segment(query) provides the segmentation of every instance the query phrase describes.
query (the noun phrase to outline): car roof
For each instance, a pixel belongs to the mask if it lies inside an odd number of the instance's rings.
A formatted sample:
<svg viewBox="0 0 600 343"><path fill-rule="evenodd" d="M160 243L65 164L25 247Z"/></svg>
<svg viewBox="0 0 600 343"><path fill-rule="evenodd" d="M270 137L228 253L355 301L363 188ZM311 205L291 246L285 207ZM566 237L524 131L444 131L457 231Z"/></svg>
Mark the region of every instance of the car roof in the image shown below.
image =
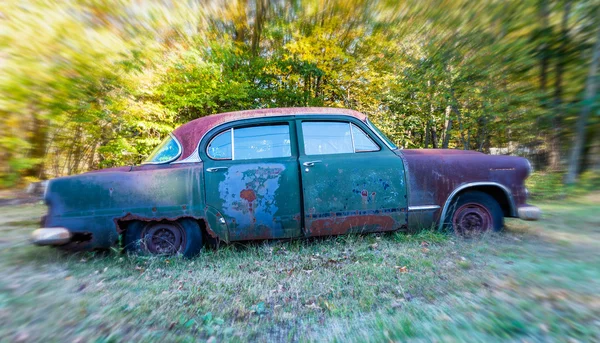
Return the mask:
<svg viewBox="0 0 600 343"><path fill-rule="evenodd" d="M335 115L350 116L366 122L367 117L360 112L348 109L340 108L316 107L295 107L293 108L276 108L249 110L221 113L198 118L180 126L173 131L173 134L181 144L183 152L177 160L182 160L190 156L196 149L201 139L207 132L216 127L223 124L239 120L257 118L263 118L284 116L307 115Z"/></svg>

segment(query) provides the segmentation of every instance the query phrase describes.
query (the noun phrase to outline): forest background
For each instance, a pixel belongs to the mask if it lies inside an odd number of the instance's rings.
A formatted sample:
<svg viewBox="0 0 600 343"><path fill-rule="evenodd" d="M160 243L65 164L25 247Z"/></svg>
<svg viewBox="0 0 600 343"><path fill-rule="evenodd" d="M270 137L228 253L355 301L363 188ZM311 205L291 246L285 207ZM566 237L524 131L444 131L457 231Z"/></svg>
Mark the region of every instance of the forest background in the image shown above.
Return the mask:
<svg viewBox="0 0 600 343"><path fill-rule="evenodd" d="M582 172L597 174L600 169L600 99L598 95L600 48L600 1L568 0L428 0L380 1L271 0L193 1L74 0L70 1L9 1L0 3L0 189L101 168L140 163L172 129L190 120L219 112L271 107L322 106L351 108L365 113L401 148L451 148L477 150L488 153L528 156L536 169L560 175L560 182L574 183Z"/></svg>

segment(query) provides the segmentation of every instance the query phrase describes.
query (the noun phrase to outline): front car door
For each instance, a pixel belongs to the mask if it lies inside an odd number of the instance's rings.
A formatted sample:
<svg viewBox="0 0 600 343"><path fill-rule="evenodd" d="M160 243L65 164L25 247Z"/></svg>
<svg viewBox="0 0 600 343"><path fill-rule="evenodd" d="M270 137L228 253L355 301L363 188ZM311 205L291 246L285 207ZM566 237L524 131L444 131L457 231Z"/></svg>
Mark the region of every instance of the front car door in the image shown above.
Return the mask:
<svg viewBox="0 0 600 343"><path fill-rule="evenodd" d="M407 204L404 168L402 159L387 147L362 121L348 118L315 120L314 117L296 120L299 141L301 177L303 193L305 234L309 236L335 235L351 232L370 232L396 230L407 224Z"/></svg>
<svg viewBox="0 0 600 343"><path fill-rule="evenodd" d="M211 211L216 211L226 223L230 241L243 240L296 237L301 235L301 202L294 123L285 121L251 121L220 127L208 133L200 148L204 160L206 203Z"/></svg>

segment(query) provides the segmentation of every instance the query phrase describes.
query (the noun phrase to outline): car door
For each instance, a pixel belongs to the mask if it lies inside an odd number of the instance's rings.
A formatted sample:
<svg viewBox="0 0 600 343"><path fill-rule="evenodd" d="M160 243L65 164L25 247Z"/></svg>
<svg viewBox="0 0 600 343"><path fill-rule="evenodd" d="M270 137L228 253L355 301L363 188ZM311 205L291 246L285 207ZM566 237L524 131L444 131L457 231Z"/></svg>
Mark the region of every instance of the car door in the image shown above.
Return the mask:
<svg viewBox="0 0 600 343"><path fill-rule="evenodd" d="M308 236L336 235L351 232L363 232L386 231L398 229L407 224L407 205L404 169L402 159L385 146L360 120L324 120L304 119L296 122L298 132L300 153L299 160L303 193L305 230Z"/></svg>
<svg viewBox="0 0 600 343"><path fill-rule="evenodd" d="M230 241L242 240L295 237L301 235L301 201L294 127L293 122L274 122L228 127L215 131L209 139L204 151L205 189L207 206L221 215L227 226Z"/></svg>

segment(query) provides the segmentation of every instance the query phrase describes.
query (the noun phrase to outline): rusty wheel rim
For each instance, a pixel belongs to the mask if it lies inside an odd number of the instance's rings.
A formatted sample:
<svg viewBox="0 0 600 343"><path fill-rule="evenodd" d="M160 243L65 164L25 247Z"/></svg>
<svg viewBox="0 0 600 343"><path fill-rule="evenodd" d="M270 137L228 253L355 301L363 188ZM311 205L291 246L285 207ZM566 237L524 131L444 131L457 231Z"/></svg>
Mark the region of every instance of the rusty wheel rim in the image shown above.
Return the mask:
<svg viewBox="0 0 600 343"><path fill-rule="evenodd" d="M158 223L149 225L144 231L142 235L144 244L148 252L157 255L173 255L179 253L185 244L185 235L182 227L177 224L171 223Z"/></svg>
<svg viewBox="0 0 600 343"><path fill-rule="evenodd" d="M489 210L483 205L476 203L468 203L459 207L455 212L452 223L455 233L462 236L469 236L487 231L491 228L492 220L492 216Z"/></svg>

